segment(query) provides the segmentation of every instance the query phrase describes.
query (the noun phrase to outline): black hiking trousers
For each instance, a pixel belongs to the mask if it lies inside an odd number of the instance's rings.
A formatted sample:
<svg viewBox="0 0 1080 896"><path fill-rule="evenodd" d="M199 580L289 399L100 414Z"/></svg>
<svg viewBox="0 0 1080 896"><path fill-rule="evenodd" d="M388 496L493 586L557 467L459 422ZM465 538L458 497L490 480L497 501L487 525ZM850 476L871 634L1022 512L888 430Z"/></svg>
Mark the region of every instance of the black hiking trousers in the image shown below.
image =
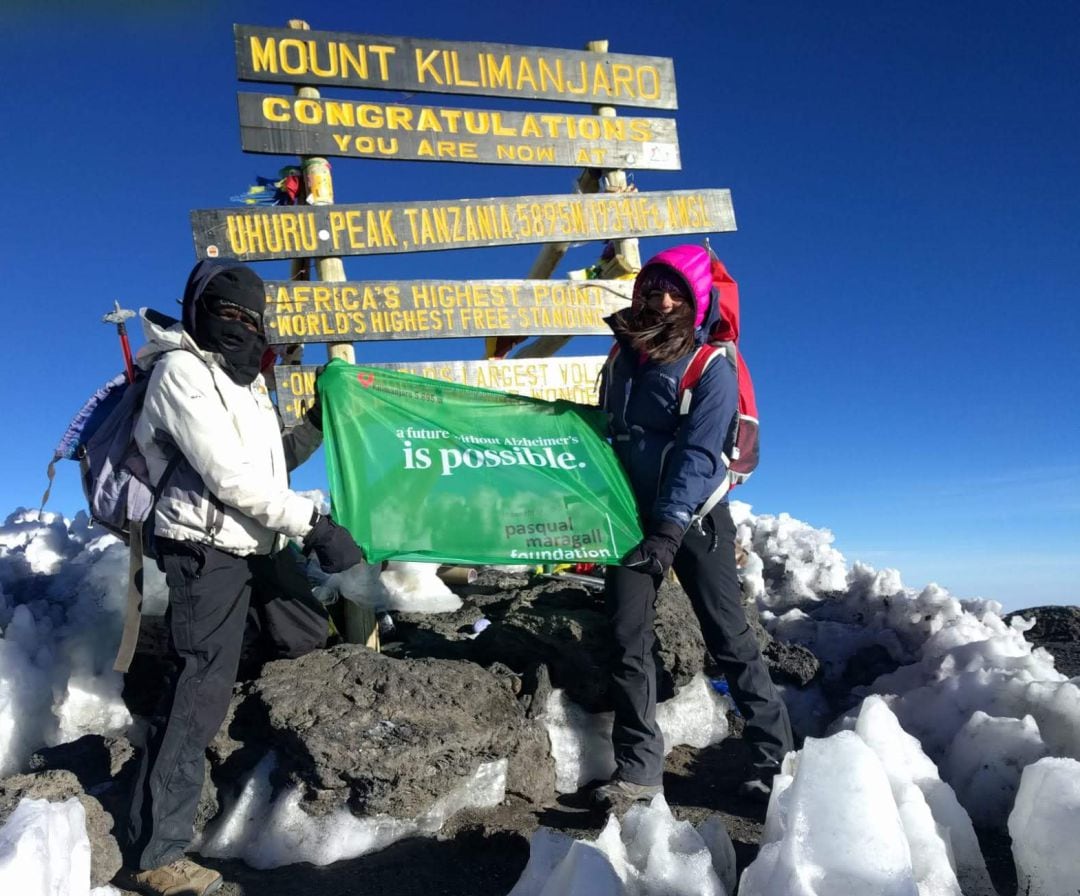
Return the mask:
<svg viewBox="0 0 1080 896"><path fill-rule="evenodd" d="M166 615L174 672L165 688L157 711L150 722L136 768L129 815L120 832L126 868L149 870L179 859L191 843L195 816L204 783L205 750L218 731L227 712L245 640L264 641L279 656L299 656L326 643L328 628L326 611L313 596L292 551L271 555L239 557L206 545L159 538L157 546L169 589L169 605Z"/></svg>
<svg viewBox="0 0 1080 896"><path fill-rule="evenodd" d="M720 503L703 521L702 531L693 526L686 534L672 565L701 626L706 648L727 679L731 697L746 723L744 737L751 748L753 765L766 774L773 774L786 753L794 748L788 712L770 677L755 636L747 621L735 560L735 527L727 503ZM662 579L620 566L607 567L605 602L615 641L611 692L614 705L613 743L617 778L648 786L662 784L664 764L664 738L656 723L657 676L654 627L656 594Z"/></svg>

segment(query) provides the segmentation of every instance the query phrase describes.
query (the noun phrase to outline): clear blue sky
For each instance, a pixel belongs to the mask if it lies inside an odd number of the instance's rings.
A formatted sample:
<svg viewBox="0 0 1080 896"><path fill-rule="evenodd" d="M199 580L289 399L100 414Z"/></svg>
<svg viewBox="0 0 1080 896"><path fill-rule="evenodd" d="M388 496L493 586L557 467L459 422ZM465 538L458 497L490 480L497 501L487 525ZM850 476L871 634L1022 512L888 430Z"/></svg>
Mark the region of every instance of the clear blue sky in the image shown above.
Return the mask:
<svg viewBox="0 0 1080 896"><path fill-rule="evenodd" d="M120 368L115 334L98 321L110 305L172 307L194 258L188 216L190 209L223 207L259 175L271 176L289 159L241 153L235 93L278 88L236 82L231 24L281 26L299 16L318 29L575 48L608 37L612 51L674 57L683 171L637 173L639 189L730 187L740 230L712 240L743 289L743 348L755 375L763 421L763 467L739 496L761 513L786 513L831 530L847 559L899 568L909 586L936 580L961 597L994 597L1013 609L1045 602L1080 602L1080 363L1080 163L1080 16L1074 0L922 0L810 3L799 0L526 4L496 0L456 3L232 2L5 3L6 50L0 62L4 127L0 150L8 193L2 226L9 391L0 510L36 505L54 443L86 395ZM337 160L333 169L338 202L427 199L570 192L574 169ZM345 260L349 277L524 277L536 246ZM479 346L470 340L360 346L360 359L478 357ZM82 505L74 465L63 468L50 506L71 516ZM599 247L574 249L561 270L589 265ZM598 339L577 339L572 354L603 352ZM296 480L304 488L324 485L315 467ZM576 106L517 102L503 107L569 110ZM285 276L279 263L262 263L264 277ZM667 244L645 240L643 256Z"/></svg>

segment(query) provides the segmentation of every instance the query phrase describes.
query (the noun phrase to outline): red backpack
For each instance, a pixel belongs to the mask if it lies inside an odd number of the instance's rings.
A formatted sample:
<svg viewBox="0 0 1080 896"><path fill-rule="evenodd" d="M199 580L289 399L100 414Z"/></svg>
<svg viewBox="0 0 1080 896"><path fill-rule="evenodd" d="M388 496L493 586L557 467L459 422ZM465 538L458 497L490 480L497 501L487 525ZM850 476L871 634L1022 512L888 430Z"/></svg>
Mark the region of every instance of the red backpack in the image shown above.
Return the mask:
<svg viewBox="0 0 1080 896"><path fill-rule="evenodd" d="M730 454L724 453L723 458L729 470L726 480L698 511L697 518L704 517L732 488L745 482L757 467L759 460L759 418L752 379L742 354L738 349L739 329L739 305L738 286L706 241L705 247L710 254L713 300L719 302L720 318L708 335L706 343L697 349L679 384L680 415L689 413L694 389L708 365L719 356L725 358L735 370L738 383L738 407L734 440Z"/></svg>
<svg viewBox="0 0 1080 896"><path fill-rule="evenodd" d="M727 477L717 490L707 499L694 516L695 522L706 516L734 487L745 482L756 468L759 460L759 419L752 379L738 346L739 332L739 301L737 284L706 241L705 246L711 260L712 295L710 300L718 303L721 316L708 335L705 344L698 347L679 383L679 414L684 417L690 411L694 390L707 367L718 358L725 358L735 371L738 383L738 407L733 445L730 454L723 452L722 457L728 468ZM619 350L617 342L609 354L605 368L613 364Z"/></svg>

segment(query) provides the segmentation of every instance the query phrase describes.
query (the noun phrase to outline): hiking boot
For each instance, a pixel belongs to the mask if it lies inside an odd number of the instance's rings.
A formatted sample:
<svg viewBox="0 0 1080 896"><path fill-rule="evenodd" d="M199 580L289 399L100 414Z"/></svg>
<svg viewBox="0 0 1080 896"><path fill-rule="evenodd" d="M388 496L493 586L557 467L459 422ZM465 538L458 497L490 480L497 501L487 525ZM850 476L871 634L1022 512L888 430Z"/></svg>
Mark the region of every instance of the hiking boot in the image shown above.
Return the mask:
<svg viewBox="0 0 1080 896"><path fill-rule="evenodd" d="M589 798L593 808L599 811L623 811L636 802L649 802L655 796L663 792L663 785L642 785L616 778L595 789Z"/></svg>
<svg viewBox="0 0 1080 896"><path fill-rule="evenodd" d="M119 887L149 896L208 896L222 887L223 879L219 872L206 868L187 858L182 858L165 865L146 871L130 871L123 868L114 881Z"/></svg>

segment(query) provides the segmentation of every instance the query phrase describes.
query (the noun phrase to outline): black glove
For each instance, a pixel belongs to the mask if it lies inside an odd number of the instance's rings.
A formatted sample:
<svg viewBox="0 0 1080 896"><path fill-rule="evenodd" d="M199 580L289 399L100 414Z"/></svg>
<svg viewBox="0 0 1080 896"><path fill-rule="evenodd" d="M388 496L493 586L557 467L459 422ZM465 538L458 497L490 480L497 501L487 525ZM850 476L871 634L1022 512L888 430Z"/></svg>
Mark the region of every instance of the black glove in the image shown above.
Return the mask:
<svg viewBox="0 0 1080 896"><path fill-rule="evenodd" d="M327 573L339 573L363 561L363 554L348 531L334 522L330 516L320 514L316 511L313 515L313 527L303 541L304 554L314 552L323 571Z"/></svg>
<svg viewBox="0 0 1080 896"><path fill-rule="evenodd" d="M318 387L318 380L326 369L326 365L321 365L316 369L315 376L314 391L315 397L312 405L305 415L305 419L314 426L321 432L323 427L321 399Z"/></svg>
<svg viewBox="0 0 1080 896"><path fill-rule="evenodd" d="M624 557L622 562L625 567L657 577L662 577L670 568L681 543L684 532L682 527L670 521L664 521L649 528L649 534L632 550Z"/></svg>

